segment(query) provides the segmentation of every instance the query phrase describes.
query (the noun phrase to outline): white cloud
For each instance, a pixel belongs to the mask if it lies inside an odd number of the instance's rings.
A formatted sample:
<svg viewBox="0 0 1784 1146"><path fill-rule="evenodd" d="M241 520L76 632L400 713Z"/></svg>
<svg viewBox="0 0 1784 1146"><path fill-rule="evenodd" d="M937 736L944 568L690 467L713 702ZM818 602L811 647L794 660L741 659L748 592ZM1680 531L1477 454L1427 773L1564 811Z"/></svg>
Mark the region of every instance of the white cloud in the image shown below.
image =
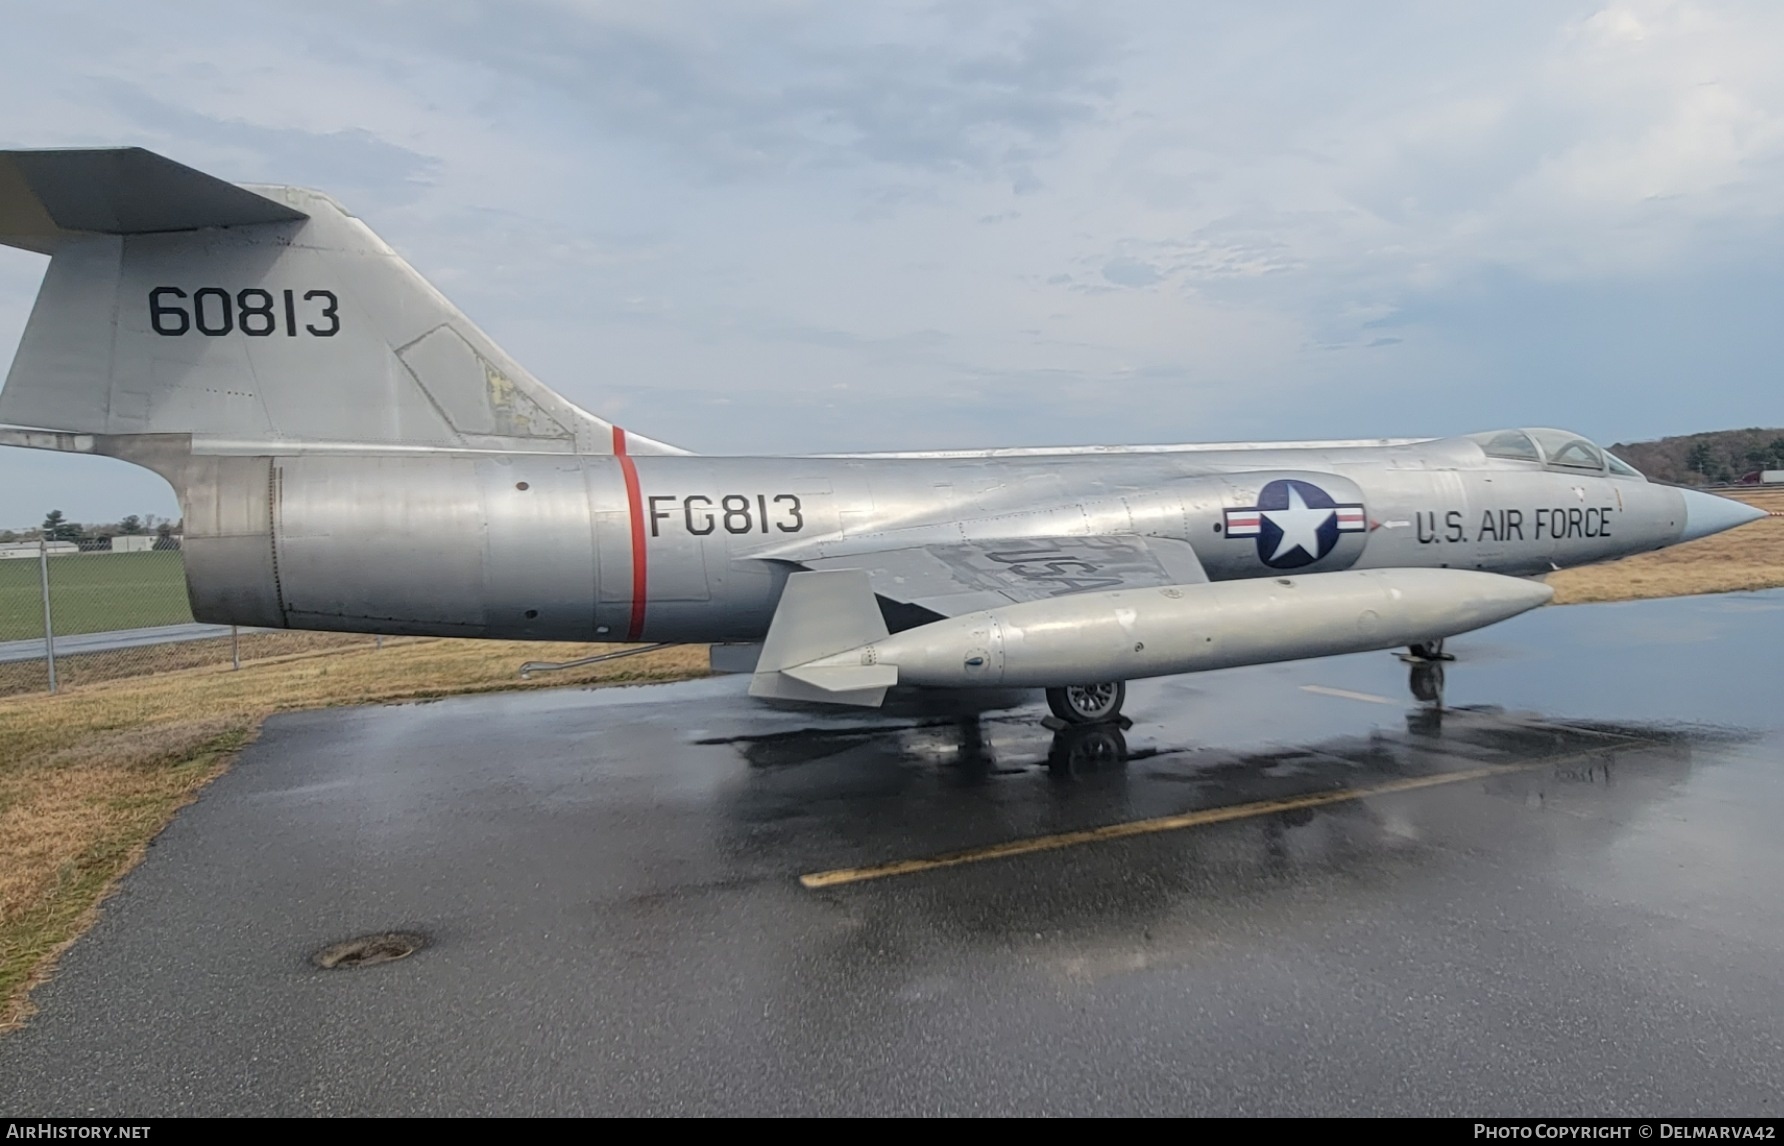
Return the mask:
<svg viewBox="0 0 1784 1146"><path fill-rule="evenodd" d="M1410 3L1354 9L1311 3L1216 10L1172 4L802 3L321 3L304 9L204 2L169 9L94 0L14 14L0 54L0 99L17 112L8 145L142 143L232 179L308 182L338 192L519 357L576 400L698 449L831 449L1006 442L1454 431L1463 416L1508 421L1615 415L1605 436L1666 432L1709 412L1677 394L1664 365L1689 359L1665 319L1779 264L1784 10L1768 4L1515 2L1478 10ZM1758 376L1769 336L1731 294L1727 306L1694 309L1731 418L1758 424L1784 415ZM0 262L0 333L19 328L34 271ZM1562 323L1546 344L1511 324L1526 303Z"/></svg>

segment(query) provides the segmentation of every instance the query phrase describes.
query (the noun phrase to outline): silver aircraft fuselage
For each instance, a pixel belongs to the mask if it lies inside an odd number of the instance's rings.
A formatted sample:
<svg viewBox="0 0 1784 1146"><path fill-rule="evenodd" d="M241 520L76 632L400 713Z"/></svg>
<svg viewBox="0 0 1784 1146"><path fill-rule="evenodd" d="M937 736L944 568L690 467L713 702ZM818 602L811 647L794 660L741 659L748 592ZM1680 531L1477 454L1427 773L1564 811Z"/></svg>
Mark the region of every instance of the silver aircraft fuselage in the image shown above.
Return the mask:
<svg viewBox="0 0 1784 1146"><path fill-rule="evenodd" d="M1470 437L1415 442L1042 453L1015 451L952 455L766 458L496 454L196 456L183 463L187 564L198 619L305 629L577 641L751 642L766 633L789 572L810 561L929 545L1082 536L1134 535L1188 542L1211 581L1357 569L1446 568L1528 576L1658 548L1735 523L1712 520L1726 500L1626 476L1489 457ZM1300 549L1278 531L1265 540L1253 510L1272 481L1294 489L1297 506L1320 491L1334 508ZM1081 554L1053 561L1044 549L1016 551L1018 571L1072 592L1098 589L1099 570Z"/></svg>

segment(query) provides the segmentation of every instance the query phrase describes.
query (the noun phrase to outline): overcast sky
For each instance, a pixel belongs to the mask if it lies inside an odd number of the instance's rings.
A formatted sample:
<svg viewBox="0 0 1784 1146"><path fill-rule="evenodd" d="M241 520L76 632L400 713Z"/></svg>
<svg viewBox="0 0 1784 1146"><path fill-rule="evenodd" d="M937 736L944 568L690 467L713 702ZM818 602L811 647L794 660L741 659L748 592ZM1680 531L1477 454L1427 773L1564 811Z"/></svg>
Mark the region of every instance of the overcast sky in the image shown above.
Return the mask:
<svg viewBox="0 0 1784 1146"><path fill-rule="evenodd" d="M1410 3L685 3L590 0L99 3L7 5L0 59L0 146L142 145L230 180L315 185L341 198L548 385L637 431L705 453L1450 434L1508 424L1560 424L1606 441L1784 421L1778 362L1784 339L1784 4L1586 2ZM176 509L165 484L119 463L0 449L0 526L32 524L54 506L85 522ZM46 260L0 249L0 349L14 347Z"/></svg>

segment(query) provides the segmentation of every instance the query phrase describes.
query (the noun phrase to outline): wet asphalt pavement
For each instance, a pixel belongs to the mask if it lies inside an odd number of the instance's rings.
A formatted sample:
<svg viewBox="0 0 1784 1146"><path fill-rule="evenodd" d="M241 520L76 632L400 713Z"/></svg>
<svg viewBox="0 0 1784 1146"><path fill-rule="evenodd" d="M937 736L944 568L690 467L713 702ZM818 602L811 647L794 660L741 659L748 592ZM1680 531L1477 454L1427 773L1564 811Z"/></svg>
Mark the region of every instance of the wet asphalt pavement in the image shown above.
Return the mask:
<svg viewBox="0 0 1784 1146"><path fill-rule="evenodd" d="M741 677L642 688L556 691L284 716L167 830L43 989L28 1028L0 1039L0 1109L10 1114L1779 1114L1784 1060L1784 699L1784 592L1548 610L1452 642L1441 706L1414 700L1405 663L1382 653L1133 684L1127 731L1054 738L1037 703L961 714L910 700L874 713L772 709L746 699ZM399 928L426 934L430 945L398 963L324 971L309 960L326 943ZM1120 840L1069 833L1134 824Z"/></svg>

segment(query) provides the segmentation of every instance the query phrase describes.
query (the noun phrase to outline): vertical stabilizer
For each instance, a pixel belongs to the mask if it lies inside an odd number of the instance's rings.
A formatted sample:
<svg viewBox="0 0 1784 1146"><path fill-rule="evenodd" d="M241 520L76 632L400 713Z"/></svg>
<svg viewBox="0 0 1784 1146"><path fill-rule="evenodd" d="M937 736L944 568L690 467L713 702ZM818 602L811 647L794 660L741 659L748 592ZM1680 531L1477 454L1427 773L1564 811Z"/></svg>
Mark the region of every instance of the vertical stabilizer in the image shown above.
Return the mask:
<svg viewBox="0 0 1784 1146"><path fill-rule="evenodd" d="M895 667L868 663L812 669L800 668L818 659L885 639L889 634L865 570L793 573L789 576L766 637L749 692L754 696L878 707L888 686L897 682Z"/></svg>
<svg viewBox="0 0 1784 1146"><path fill-rule="evenodd" d="M81 434L191 434L196 446L251 453L327 448L460 449L597 454L684 452L618 428L578 407L534 379L358 219L321 193L283 186L241 188L139 149L0 152L0 242L51 255L50 265L0 399L0 423Z"/></svg>

